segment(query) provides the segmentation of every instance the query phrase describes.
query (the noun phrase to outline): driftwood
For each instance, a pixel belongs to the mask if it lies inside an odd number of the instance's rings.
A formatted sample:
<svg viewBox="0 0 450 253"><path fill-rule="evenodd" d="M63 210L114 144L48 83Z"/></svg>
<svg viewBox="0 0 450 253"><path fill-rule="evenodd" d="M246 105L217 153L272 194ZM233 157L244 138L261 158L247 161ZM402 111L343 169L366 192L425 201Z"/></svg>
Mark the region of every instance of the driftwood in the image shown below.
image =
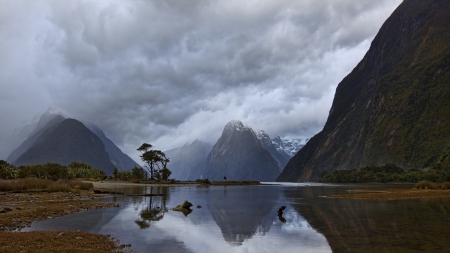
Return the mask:
<svg viewBox="0 0 450 253"><path fill-rule="evenodd" d="M95 189L94 191L93 189L94 194L123 194L122 192L118 192L106 190Z"/></svg>
<svg viewBox="0 0 450 253"><path fill-rule="evenodd" d="M279 208L278 213L278 217L281 222L286 223L286 220L283 216L283 212L286 208L286 206L281 206L283 207Z"/></svg>

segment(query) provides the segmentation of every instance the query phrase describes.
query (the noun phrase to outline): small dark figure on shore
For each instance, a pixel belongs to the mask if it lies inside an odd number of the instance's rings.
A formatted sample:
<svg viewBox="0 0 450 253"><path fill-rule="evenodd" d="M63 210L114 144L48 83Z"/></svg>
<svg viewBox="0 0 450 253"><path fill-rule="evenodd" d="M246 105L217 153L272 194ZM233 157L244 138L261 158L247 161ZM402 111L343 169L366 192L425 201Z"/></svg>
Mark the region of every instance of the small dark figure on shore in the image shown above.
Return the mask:
<svg viewBox="0 0 450 253"><path fill-rule="evenodd" d="M225 175L224 178L225 182L227 179L227 177Z"/></svg>

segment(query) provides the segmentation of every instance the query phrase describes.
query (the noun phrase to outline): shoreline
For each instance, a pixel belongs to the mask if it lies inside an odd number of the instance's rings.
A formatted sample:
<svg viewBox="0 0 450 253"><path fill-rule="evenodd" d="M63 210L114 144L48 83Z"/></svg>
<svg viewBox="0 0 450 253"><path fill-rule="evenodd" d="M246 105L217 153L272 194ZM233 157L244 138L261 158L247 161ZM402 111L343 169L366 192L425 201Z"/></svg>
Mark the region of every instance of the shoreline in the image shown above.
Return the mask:
<svg viewBox="0 0 450 253"><path fill-rule="evenodd" d="M23 229L30 226L34 222L55 218L75 213L83 212L94 209L115 208L121 207L118 203L112 202L106 202L94 201L112 196L109 194L95 194L91 191L80 190L76 192L48 192L36 190L28 191L0 192L0 252L48 252L57 249L61 252L69 251L72 252L84 252L88 251L99 252L125 252L130 245L121 245L117 239L107 235L78 231L32 231L22 232Z"/></svg>
<svg viewBox="0 0 450 253"><path fill-rule="evenodd" d="M450 190L432 189L419 189L414 188L410 189L361 189L347 190L346 194L333 195L327 196L322 196L325 198L355 199L362 200L393 200L416 199L422 199L445 198L450 197Z"/></svg>

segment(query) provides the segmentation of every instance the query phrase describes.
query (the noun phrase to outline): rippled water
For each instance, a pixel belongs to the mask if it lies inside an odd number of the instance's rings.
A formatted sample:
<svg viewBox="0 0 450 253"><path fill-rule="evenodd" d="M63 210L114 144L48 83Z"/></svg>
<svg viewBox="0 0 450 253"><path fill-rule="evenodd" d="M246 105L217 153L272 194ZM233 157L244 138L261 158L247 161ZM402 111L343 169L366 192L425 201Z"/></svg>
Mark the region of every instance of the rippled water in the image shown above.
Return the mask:
<svg viewBox="0 0 450 253"><path fill-rule="evenodd" d="M117 189L132 194L150 193L158 196L147 197L137 196L118 196L110 200L120 202L122 207L103 210L95 210L35 223L28 230L79 230L112 235L120 239L121 243L131 244L134 252L359 252L416 252L425 251L444 252L449 248L450 220L449 199L386 201L347 200L322 198L320 196L344 192L349 188L353 189L360 186L339 186L316 184L284 184L280 185L246 186L174 187L128 187ZM169 209L187 200L194 204L192 213L186 215ZM282 206L287 206L282 216L277 216L277 210Z"/></svg>

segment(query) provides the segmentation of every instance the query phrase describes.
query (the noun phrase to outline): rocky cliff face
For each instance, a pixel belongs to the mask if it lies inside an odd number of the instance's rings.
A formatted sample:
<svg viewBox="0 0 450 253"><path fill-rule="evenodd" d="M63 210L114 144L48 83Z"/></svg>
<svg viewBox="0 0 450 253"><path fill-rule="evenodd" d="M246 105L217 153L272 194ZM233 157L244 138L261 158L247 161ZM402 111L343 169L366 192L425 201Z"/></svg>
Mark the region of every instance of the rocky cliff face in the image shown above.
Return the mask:
<svg viewBox="0 0 450 253"><path fill-rule="evenodd" d="M437 164L448 167L450 150L450 89L448 82L450 77L450 2L442 0L405 0L386 21L373 41L369 50L362 60L348 76L344 78L338 86L329 116L323 130L312 138L290 161L277 181L317 181L321 171L331 171L345 169L357 169L366 166L394 163L406 169L430 167Z"/></svg>
<svg viewBox="0 0 450 253"><path fill-rule="evenodd" d="M207 157L206 166L206 177L212 180L222 180L226 176L228 180L247 180L272 181L276 179L279 174L279 169L276 161L269 152L261 144L254 131L239 121L230 121L225 127L221 136Z"/></svg>
<svg viewBox="0 0 450 253"><path fill-rule="evenodd" d="M190 143L187 143L181 147L165 151L164 152L170 160L168 167L172 173L171 177L180 180L195 180L206 176L205 167L207 157L212 148L211 145L198 140Z"/></svg>

